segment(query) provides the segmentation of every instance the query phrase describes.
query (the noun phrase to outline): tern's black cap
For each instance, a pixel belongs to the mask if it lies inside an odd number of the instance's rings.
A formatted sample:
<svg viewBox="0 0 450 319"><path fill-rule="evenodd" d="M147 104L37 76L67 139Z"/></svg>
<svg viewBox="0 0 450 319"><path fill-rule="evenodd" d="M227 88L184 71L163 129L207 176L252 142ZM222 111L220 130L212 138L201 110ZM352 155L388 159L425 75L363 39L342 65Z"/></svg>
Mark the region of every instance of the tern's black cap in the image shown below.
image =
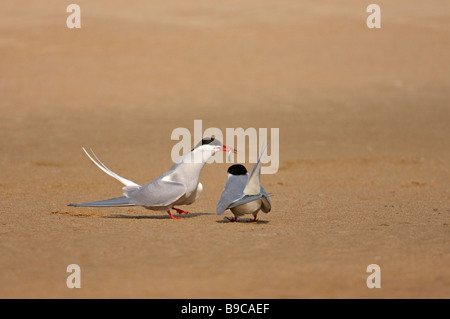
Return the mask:
<svg viewBox="0 0 450 319"><path fill-rule="evenodd" d="M201 145L204 145L209 144L215 141L215 137L214 136L212 137L206 137L201 140Z"/></svg>
<svg viewBox="0 0 450 319"><path fill-rule="evenodd" d="M220 146L222 146L222 143L213 136L214 137L206 137L201 140L192 150L193 150L198 147L202 145L206 145L210 144Z"/></svg>
<svg viewBox="0 0 450 319"><path fill-rule="evenodd" d="M247 174L247 170L244 165L238 164L236 164L229 167L227 172L230 174L235 175L243 175Z"/></svg>

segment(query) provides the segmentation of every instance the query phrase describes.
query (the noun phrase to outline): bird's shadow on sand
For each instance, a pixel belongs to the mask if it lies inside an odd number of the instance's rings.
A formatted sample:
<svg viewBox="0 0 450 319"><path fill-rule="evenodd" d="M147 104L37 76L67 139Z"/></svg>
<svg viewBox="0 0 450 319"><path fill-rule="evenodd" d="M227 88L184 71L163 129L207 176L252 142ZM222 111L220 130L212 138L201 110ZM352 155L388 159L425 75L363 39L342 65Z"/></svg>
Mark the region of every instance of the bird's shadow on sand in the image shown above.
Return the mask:
<svg viewBox="0 0 450 319"><path fill-rule="evenodd" d="M171 219L171 218L168 214L154 215L136 215L116 214L111 214L113 215L103 216L103 218L109 218L130 219L155 219L162 220ZM178 217L182 217L182 219L187 219L205 215L213 215L210 213L190 213L186 214L174 214L174 216Z"/></svg>
<svg viewBox="0 0 450 319"><path fill-rule="evenodd" d="M129 219L146 219L167 220L172 218L168 214L166 215L162 214L158 215L137 215L115 214L110 214L112 215L102 216L102 218L106 218ZM222 220L216 220L216 223L225 224L253 224L253 225L257 224L260 225L267 224L270 222L267 220L259 220L256 222L250 222L251 219L240 219L236 222L231 222L225 218ZM216 215L212 213L199 213L178 214L174 214L174 216L180 216L184 219L194 218L199 216L212 215Z"/></svg>
<svg viewBox="0 0 450 319"><path fill-rule="evenodd" d="M232 222L224 218L223 220L219 220L215 221L218 223L229 224L256 224L260 225L264 224L268 224L270 222L267 220L259 220L255 222L251 221L251 219L239 219L238 221L234 222Z"/></svg>

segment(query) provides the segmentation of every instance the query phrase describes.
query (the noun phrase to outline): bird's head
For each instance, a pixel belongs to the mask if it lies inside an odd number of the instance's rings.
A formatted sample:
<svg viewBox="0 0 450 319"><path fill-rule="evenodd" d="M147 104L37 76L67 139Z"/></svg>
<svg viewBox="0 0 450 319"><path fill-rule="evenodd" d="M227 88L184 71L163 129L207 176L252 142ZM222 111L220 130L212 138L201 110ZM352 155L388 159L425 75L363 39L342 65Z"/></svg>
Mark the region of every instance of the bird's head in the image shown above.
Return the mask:
<svg viewBox="0 0 450 319"><path fill-rule="evenodd" d="M221 151L233 153L237 153L237 151L233 148L222 144L222 142L217 139L216 140L214 136L212 137L206 137L201 140L192 150L192 152L195 151L200 150L204 153L206 153L210 152L211 155L214 155L216 152Z"/></svg>
<svg viewBox="0 0 450 319"><path fill-rule="evenodd" d="M248 172L244 165L239 164L235 164L231 166L230 166L227 171L229 175L230 174L236 176L242 175L246 175Z"/></svg>

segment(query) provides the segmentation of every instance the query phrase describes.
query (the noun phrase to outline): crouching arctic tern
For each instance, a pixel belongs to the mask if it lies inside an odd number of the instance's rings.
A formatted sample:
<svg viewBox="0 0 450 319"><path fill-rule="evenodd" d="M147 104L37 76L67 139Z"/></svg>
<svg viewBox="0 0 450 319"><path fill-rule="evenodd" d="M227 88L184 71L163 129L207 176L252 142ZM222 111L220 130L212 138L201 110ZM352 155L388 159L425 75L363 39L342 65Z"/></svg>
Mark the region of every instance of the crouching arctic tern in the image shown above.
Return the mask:
<svg viewBox="0 0 450 319"><path fill-rule="evenodd" d="M248 173L246 168L242 165L238 164L233 165L228 168L228 176L227 181L216 208L217 215L223 214L229 208L234 215L233 219L227 218L230 222L236 222L238 217L248 214L252 214L254 217L250 222L257 222L257 215L260 210L267 214L271 209L271 203L268 194L260 184L261 164L261 159L267 147L260 154L257 162Z"/></svg>
<svg viewBox="0 0 450 319"><path fill-rule="evenodd" d="M188 212L174 207L175 206L192 204L200 195L203 189L202 185L199 181L200 174L205 164L217 151L236 152L233 148L224 145L218 140L213 137L203 139L193 148L191 152L183 156L167 171L144 186L139 185L118 175L105 166L91 150L92 156L83 148L87 156L103 171L123 184L124 196L110 199L79 204L69 204L69 206L82 207L108 207L131 206L142 206L151 210L165 210L173 220L182 218L171 215L171 208L180 214Z"/></svg>

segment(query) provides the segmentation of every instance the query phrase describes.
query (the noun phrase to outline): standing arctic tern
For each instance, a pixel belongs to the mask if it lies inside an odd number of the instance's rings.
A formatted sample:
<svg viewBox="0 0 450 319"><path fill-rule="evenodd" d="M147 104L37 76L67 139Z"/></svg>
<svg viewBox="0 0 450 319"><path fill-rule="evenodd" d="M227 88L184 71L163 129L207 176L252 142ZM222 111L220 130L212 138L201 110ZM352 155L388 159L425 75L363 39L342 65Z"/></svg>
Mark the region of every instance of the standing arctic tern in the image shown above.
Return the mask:
<svg viewBox="0 0 450 319"><path fill-rule="evenodd" d="M242 165L238 164L233 165L228 168L228 176L227 181L216 208L217 215L223 214L229 208L234 215L234 218L226 218L232 222L236 222L238 217L248 214L252 214L254 217L250 222L257 222L257 215L260 210L267 214L271 209L271 203L268 194L260 184L261 164L261 159L267 147L260 154L257 162L248 173L246 168Z"/></svg>
<svg viewBox="0 0 450 319"><path fill-rule="evenodd" d="M203 189L202 185L199 181L200 174L205 164L217 151L236 152L233 148L224 145L218 140L213 137L203 139L193 148L191 152L183 156L167 171L144 186L139 185L118 175L112 171L103 164L92 151L92 156L83 148L87 156L103 171L123 184L124 196L110 199L79 204L69 204L69 206L82 207L108 207L131 206L142 206L151 210L165 210L172 219L180 219L171 214L170 210L173 209L180 214L188 212L174 207L175 206L192 204L200 195Z"/></svg>

